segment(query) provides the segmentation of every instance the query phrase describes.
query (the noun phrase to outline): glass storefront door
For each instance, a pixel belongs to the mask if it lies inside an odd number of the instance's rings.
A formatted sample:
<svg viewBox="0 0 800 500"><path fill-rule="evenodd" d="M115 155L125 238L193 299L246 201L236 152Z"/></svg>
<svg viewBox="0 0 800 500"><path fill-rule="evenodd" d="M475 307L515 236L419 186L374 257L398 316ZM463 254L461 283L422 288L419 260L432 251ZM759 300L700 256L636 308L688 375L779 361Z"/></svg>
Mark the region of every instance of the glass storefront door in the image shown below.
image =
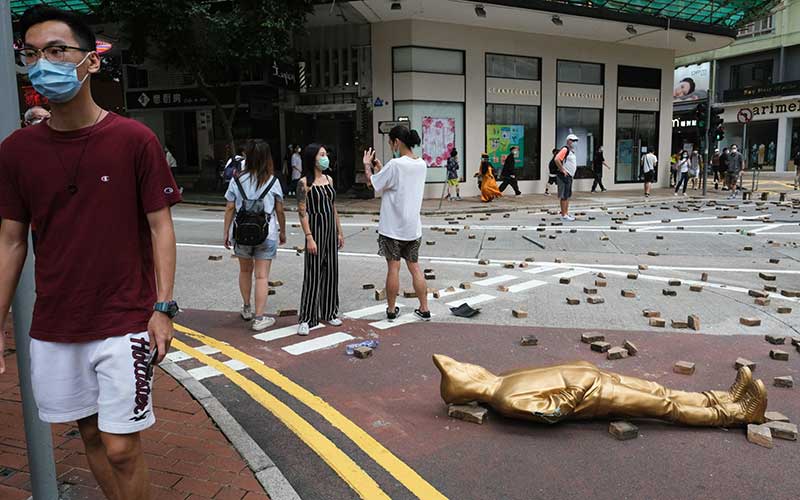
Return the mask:
<svg viewBox="0 0 800 500"><path fill-rule="evenodd" d="M643 182L643 177L640 170L640 159L646 150L653 150L657 155L658 147L658 112L637 112L622 111L618 112L617 129L616 160L615 183ZM658 163L668 165L668 159L665 164L663 160Z"/></svg>

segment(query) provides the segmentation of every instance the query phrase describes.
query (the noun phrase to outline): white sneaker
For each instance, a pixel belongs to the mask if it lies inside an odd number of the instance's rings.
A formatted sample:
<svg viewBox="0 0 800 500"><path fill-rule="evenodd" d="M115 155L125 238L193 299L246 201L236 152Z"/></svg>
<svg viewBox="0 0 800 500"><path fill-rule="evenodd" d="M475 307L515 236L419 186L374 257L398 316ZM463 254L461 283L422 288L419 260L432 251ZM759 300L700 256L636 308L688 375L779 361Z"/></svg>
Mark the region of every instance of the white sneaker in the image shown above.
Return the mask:
<svg viewBox="0 0 800 500"><path fill-rule="evenodd" d="M243 320L248 321L252 320L253 318L253 314L252 309L250 305L243 305L241 309L241 313L240 313Z"/></svg>
<svg viewBox="0 0 800 500"><path fill-rule="evenodd" d="M297 335L302 336L308 336L309 334L309 327L308 323L300 323L298 327Z"/></svg>
<svg viewBox="0 0 800 500"><path fill-rule="evenodd" d="M686 197L688 195L684 192L683 191L682 196Z"/></svg>
<svg viewBox="0 0 800 500"><path fill-rule="evenodd" d="M561 218L562 221L568 221L570 222L575 221L575 217L568 215L562 215Z"/></svg>
<svg viewBox="0 0 800 500"><path fill-rule="evenodd" d="M275 319L271 317L265 316L260 317L254 320L251 328L255 331L262 331L274 325L275 323Z"/></svg>
<svg viewBox="0 0 800 500"><path fill-rule="evenodd" d="M340 326L344 323L343 322L341 319L337 318L334 318L328 321L329 325L336 327Z"/></svg>
<svg viewBox="0 0 800 500"><path fill-rule="evenodd" d="M674 196L678 196L678 192L676 192L678 191L674 192Z"/></svg>

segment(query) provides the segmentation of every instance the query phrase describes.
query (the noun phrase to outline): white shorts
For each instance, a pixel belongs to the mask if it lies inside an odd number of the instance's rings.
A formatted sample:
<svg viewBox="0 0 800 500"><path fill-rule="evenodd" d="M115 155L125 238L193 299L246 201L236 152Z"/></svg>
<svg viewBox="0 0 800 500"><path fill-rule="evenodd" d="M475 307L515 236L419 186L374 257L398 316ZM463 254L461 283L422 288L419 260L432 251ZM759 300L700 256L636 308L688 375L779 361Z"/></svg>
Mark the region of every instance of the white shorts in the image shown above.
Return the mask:
<svg viewBox="0 0 800 500"><path fill-rule="evenodd" d="M150 346L148 332L143 332L89 342L77 343L50 342L31 339L31 366L33 391L39 410L40 420L51 423L67 423L97 414L99 431L115 434L127 434L141 431L155 424L151 398L152 380L148 378L147 360L149 356Z"/></svg>

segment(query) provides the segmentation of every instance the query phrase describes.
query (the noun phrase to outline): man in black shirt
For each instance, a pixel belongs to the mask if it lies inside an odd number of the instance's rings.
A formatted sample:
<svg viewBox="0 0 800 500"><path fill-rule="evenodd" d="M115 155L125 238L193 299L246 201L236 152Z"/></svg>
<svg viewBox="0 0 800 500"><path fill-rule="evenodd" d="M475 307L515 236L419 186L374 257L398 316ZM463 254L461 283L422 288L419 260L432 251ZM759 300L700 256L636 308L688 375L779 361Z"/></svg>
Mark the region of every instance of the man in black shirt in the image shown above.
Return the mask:
<svg viewBox="0 0 800 500"><path fill-rule="evenodd" d="M516 160L519 154L519 149L517 146L513 146L510 151L510 153L506 158L501 173L502 182L499 188L500 192L504 192L507 186L511 186L517 196L521 194L517 183L515 167Z"/></svg>

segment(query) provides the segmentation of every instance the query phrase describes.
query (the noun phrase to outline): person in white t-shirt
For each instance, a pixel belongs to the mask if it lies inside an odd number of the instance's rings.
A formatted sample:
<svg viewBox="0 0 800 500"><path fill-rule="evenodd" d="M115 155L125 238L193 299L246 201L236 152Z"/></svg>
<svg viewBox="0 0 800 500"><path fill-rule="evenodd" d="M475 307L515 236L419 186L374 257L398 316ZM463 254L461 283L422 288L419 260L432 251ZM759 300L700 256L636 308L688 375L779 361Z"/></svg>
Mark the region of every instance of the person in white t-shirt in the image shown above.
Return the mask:
<svg viewBox="0 0 800 500"><path fill-rule="evenodd" d="M564 221L573 221L576 219L569 215L569 200L572 195L573 178L577 170L577 161L575 152L576 144L579 140L577 136L573 134L569 134L566 139L566 144L555 156L554 161L559 170L556 177L559 198L561 219Z"/></svg>
<svg viewBox="0 0 800 500"><path fill-rule="evenodd" d="M419 308L415 310L416 316L424 321L429 321L431 317L427 301L427 283L418 263L418 255L421 241L422 229L420 213L425 187L427 168L426 162L414 154L413 148L421 144L420 135L402 124L393 128L389 134L389 145L394 157L384 166L375 157L375 151L371 148L364 153L363 161L367 182L373 186L375 193L382 195L378 230L379 236L379 249L378 254L386 258L388 268L386 280L387 318L391 321L397 318L400 309L396 306L396 298L399 291L399 274L401 259L405 260L412 277L414 289L419 300Z"/></svg>
<svg viewBox="0 0 800 500"><path fill-rule="evenodd" d="M649 197L651 193L651 184L656 180L656 168L658 161L656 156L652 150L648 150L646 154L642 156L641 165L644 178L644 192L646 197Z"/></svg>
<svg viewBox="0 0 800 500"><path fill-rule="evenodd" d="M260 139L247 148L248 154L245 171L230 182L225 196L227 203L224 221L224 244L227 249L233 248L240 265L239 284L243 302L241 316L245 321L253 320L252 329L256 331L262 331L274 324L276 320L265 315L268 290L268 281L272 260L276 257L278 244L286 244L286 229L282 188L274 173L274 168L269 143ZM232 225L236 212L240 210L246 195L247 200L257 200L263 195L264 211L269 219L267 239L260 245L243 245L235 242L232 233ZM253 286L253 274L255 274L255 312L250 302Z"/></svg>
<svg viewBox="0 0 800 500"><path fill-rule="evenodd" d="M296 194L297 185L302 175L302 163L301 150L300 146L296 146L290 160L291 180L289 190L289 195L291 196Z"/></svg>

